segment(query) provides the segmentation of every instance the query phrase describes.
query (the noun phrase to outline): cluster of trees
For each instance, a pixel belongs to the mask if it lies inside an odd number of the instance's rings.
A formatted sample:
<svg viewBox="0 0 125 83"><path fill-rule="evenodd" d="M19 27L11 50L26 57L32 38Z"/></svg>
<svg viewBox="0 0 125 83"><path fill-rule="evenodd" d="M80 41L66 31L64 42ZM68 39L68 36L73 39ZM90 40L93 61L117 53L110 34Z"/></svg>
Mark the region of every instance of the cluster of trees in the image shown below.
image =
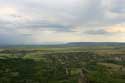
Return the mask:
<svg viewBox="0 0 125 83"><path fill-rule="evenodd" d="M32 59L14 58L12 58L0 59L0 81L4 83L28 83L26 82L32 83L36 82L41 83L67 83L71 81L74 81L74 79L71 79L72 75L72 69L77 68L81 68L82 66L81 60L79 59L84 60L83 56L80 55L82 54L87 55L91 55L91 53L87 52L83 53L79 53L79 52L77 53L60 53L48 54L44 55L40 61L36 61Z"/></svg>
<svg viewBox="0 0 125 83"><path fill-rule="evenodd" d="M13 58L8 58L0 59L0 83L78 83L79 76L79 72L84 70L84 73L81 74L86 74L83 76L87 76L84 78L87 78L87 82L92 83L125 83L123 76L125 76L125 75L121 70L121 74L117 73L113 73L110 71L109 71L107 67L103 66L98 64L100 57L95 54L96 53L90 52L66 52L61 53L49 53L41 56L41 59L37 60L31 59L26 59L21 57Z"/></svg>

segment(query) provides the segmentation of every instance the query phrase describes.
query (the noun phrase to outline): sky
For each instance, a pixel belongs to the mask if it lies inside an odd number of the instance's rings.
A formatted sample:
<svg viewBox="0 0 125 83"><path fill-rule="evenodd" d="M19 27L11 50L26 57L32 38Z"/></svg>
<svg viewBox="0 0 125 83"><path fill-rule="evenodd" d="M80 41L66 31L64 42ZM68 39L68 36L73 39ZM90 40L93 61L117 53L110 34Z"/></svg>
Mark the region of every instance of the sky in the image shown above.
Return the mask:
<svg viewBox="0 0 125 83"><path fill-rule="evenodd" d="M0 0L0 44L47 44L73 42L125 42L125 0Z"/></svg>

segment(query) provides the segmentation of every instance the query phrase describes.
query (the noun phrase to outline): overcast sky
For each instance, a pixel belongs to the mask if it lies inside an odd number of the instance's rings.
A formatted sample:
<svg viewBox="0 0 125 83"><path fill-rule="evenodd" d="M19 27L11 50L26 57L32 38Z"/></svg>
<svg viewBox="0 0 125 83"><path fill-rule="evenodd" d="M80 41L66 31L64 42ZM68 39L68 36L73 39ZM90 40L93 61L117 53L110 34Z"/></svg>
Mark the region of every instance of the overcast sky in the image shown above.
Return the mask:
<svg viewBox="0 0 125 83"><path fill-rule="evenodd" d="M88 42L86 41L93 42L125 42L125 0L0 0L0 44L44 44L53 43L74 42Z"/></svg>

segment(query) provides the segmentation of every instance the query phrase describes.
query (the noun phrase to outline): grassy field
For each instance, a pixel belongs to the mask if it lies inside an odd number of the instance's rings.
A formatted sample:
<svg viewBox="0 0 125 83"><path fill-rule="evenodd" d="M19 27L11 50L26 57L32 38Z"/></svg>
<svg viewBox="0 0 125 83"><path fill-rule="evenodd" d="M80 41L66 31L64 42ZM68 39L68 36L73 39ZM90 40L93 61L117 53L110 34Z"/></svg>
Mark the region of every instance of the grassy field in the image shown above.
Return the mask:
<svg viewBox="0 0 125 83"><path fill-rule="evenodd" d="M1 48L0 51L0 83L81 83L77 81L80 79L85 80L86 77L87 79L86 83L88 82L91 83L125 83L125 47L119 46L93 46L88 47L78 46L72 46L66 47L68 46L60 47L51 47L48 46L44 47L25 47ZM80 73L83 69L84 71L83 75L84 73L85 77L84 78L80 78Z"/></svg>

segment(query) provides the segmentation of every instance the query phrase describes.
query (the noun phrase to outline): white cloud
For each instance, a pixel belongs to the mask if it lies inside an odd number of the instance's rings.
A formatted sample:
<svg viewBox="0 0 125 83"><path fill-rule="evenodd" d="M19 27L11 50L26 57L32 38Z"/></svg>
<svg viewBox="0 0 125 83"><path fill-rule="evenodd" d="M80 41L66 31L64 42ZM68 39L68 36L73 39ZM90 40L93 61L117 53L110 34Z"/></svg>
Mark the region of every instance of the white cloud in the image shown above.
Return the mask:
<svg viewBox="0 0 125 83"><path fill-rule="evenodd" d="M9 7L4 6L6 7L2 6L0 6L0 15L9 15L17 13L16 8L12 7L9 6Z"/></svg>
<svg viewBox="0 0 125 83"><path fill-rule="evenodd" d="M24 43L30 43L37 42L41 43L46 42L57 42L88 41L106 41L106 40L102 39L102 38L106 37L108 42L109 41L125 41L124 34L125 30L124 29L124 25L120 25L125 21L125 14L124 10L125 4L125 0L19 0L8 0L6 1L0 0L0 39L4 39L2 38L5 37L4 40L8 41L9 44L9 39L13 39L13 42ZM116 32L118 37L120 37L120 39L119 40L114 38L115 35L116 37ZM109 35L108 33L114 33L113 35ZM87 31L89 31L88 34L87 33L86 35ZM104 33L102 34L100 36L100 33ZM96 32L91 32L94 31Z"/></svg>
<svg viewBox="0 0 125 83"><path fill-rule="evenodd" d="M118 24L108 27L105 29L103 30L109 33L125 33L125 24Z"/></svg>

